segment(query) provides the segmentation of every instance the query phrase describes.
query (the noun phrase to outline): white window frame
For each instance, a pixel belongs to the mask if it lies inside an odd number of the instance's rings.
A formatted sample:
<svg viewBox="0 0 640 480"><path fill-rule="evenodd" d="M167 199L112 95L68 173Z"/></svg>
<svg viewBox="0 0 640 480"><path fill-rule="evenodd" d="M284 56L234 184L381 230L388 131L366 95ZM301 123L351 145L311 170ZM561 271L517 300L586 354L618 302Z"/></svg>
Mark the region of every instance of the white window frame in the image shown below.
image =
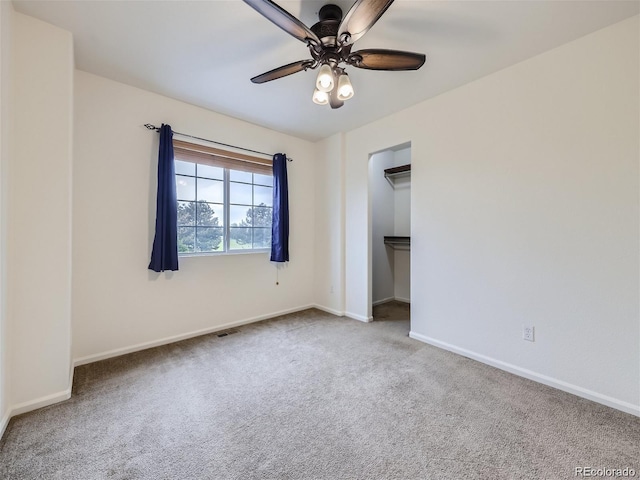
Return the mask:
<svg viewBox="0 0 640 480"><path fill-rule="evenodd" d="M270 253L270 247L233 249L230 248L231 236L230 212L232 205L230 201L230 183L239 183L252 186L251 200L253 205L249 205L233 204L253 209L260 206L255 204L255 186L273 188L273 183L270 185L256 184L254 174L257 172L252 172L251 183L231 180L231 170L249 173L239 169L234 169L230 167L220 167L224 171L222 180L198 176L197 164L205 166L208 164L191 161L184 163L192 163L195 165L194 170L194 175L189 175L178 173L173 174L177 183L179 177L192 178L195 182L195 200L187 200L178 198L176 190L176 201L178 206L180 202L191 202L198 203L197 187L198 179L207 180L223 181L223 194L222 213L221 217L223 221L221 228L223 232L222 250L203 252L194 251L190 252L178 252L179 257L228 255L266 253ZM194 249L197 248L197 232L198 224L197 213L193 213L195 214L193 227L195 228ZM245 227L252 230L252 239L255 228L267 228L271 230L271 219L269 227ZM181 161L177 154L174 161ZM273 205L267 206L272 212ZM268 176L265 172L259 174ZM178 225L178 231L182 225ZM183 227L191 227L191 225Z"/></svg>

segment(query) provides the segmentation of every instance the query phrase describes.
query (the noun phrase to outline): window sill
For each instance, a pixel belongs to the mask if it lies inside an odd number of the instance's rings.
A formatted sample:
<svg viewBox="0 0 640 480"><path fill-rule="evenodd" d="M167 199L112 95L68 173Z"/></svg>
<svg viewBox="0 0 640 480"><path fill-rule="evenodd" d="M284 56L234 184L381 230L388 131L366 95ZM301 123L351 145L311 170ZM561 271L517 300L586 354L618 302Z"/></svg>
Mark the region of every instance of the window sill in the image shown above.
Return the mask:
<svg viewBox="0 0 640 480"><path fill-rule="evenodd" d="M202 257L230 256L240 255L263 254L269 254L271 249L253 249L251 250L237 250L222 252L206 252L196 253L198 252L180 254L178 255L179 259L183 258Z"/></svg>

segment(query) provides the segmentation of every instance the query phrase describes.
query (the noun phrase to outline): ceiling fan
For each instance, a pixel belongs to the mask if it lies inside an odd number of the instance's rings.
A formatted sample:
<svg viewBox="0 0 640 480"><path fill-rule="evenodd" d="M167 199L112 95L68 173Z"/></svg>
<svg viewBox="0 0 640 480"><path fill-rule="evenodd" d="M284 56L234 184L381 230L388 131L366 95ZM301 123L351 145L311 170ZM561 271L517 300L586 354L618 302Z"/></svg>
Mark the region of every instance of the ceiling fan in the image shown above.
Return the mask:
<svg viewBox="0 0 640 480"><path fill-rule="evenodd" d="M319 68L313 99L315 103L323 105L329 103L332 109L340 108L355 92L342 64L364 69L390 71L417 70L424 64L426 58L424 54L386 49L367 49L351 52L353 43L362 37L377 21L392 4L394 0L356 0L344 18L341 10L337 5L327 4L319 10L319 21L310 28L271 0L243 0L250 6L273 23L297 39L307 44L312 58L291 63L266 72L251 79L253 83L260 84L302 71Z"/></svg>

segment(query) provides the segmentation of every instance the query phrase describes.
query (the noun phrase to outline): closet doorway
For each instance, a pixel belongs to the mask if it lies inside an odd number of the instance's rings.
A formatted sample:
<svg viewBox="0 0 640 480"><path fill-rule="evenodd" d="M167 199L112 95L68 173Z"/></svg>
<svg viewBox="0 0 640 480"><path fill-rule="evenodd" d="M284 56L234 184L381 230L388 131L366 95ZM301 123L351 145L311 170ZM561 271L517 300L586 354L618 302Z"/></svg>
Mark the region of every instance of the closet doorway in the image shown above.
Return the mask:
<svg viewBox="0 0 640 480"><path fill-rule="evenodd" d="M410 320L410 248L411 148L410 144L404 144L371 155L369 162L369 181L371 196L371 226L372 230L371 263L371 291L373 320Z"/></svg>

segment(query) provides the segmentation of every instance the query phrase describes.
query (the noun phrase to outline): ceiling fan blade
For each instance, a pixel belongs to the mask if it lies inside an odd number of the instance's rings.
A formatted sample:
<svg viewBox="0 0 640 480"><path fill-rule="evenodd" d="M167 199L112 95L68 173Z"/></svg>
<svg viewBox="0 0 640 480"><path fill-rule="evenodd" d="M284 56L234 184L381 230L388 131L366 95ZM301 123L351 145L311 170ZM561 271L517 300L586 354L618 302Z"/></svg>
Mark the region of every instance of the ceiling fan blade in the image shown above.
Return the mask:
<svg viewBox="0 0 640 480"><path fill-rule="evenodd" d="M345 44L352 44L364 35L377 21L395 0L356 0L356 1L343 19L338 31L337 38L343 40ZM348 34L348 38L343 38L343 34Z"/></svg>
<svg viewBox="0 0 640 480"><path fill-rule="evenodd" d="M314 60L302 60L285 65L269 71L255 77L251 78L251 82L259 84L274 80L280 78L305 70L314 64Z"/></svg>
<svg viewBox="0 0 640 480"><path fill-rule="evenodd" d="M426 57L424 54L402 51L379 49L366 49L351 53L348 58L348 63L358 68L374 70L398 71L411 70L417 70L425 63Z"/></svg>
<svg viewBox="0 0 640 480"><path fill-rule="evenodd" d="M329 103L332 109L336 109L341 107L344 105L344 101L338 99L338 94L337 92L338 88L333 88L329 94Z"/></svg>
<svg viewBox="0 0 640 480"><path fill-rule="evenodd" d="M270 0L245 0L243 1L273 23L297 39L306 43L310 41L318 45L322 43L317 35L299 20L278 5Z"/></svg>

